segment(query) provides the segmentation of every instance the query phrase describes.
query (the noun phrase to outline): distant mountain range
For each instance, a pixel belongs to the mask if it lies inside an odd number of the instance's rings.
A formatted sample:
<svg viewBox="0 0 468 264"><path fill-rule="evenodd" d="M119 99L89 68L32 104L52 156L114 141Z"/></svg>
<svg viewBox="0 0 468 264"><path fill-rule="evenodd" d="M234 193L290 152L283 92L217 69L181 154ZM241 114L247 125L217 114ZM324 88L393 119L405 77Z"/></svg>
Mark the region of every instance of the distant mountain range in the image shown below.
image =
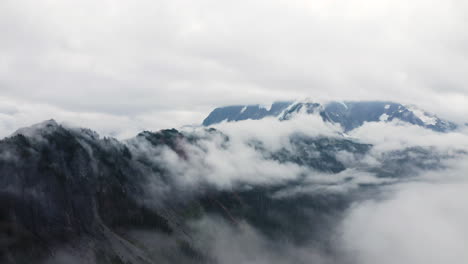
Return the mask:
<svg viewBox="0 0 468 264"><path fill-rule="evenodd" d="M423 127L440 132L447 132L456 129L457 125L449 121L444 120L413 105L405 105L393 102L371 101L358 101L330 102L323 105L318 103L303 101L305 102L276 102L269 106L257 105L240 105L221 107L214 109L202 123L205 126L209 126L224 122L230 122L246 120L250 119L257 120L267 117L276 117L281 120L287 120L292 118L299 113L314 114L320 115L324 121L339 124L345 131L349 131L361 126L366 122L389 122L394 120L398 120Z"/></svg>

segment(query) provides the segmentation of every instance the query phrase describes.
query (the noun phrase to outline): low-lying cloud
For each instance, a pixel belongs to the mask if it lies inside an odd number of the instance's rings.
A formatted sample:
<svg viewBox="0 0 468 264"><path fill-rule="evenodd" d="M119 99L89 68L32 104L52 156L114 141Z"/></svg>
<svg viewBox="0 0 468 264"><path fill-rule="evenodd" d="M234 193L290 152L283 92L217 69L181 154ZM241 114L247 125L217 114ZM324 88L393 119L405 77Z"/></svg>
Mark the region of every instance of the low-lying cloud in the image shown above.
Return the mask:
<svg viewBox="0 0 468 264"><path fill-rule="evenodd" d="M343 263L358 264L377 263L447 263L468 261L468 256L464 249L468 230L464 226L468 218L465 195L468 190L468 183L465 173L467 167L468 137L464 130L442 133L399 122L367 123L347 134L339 127L325 122L317 115L299 115L292 119L283 121L273 118L218 124L215 129L185 128L180 134L176 131L165 132L176 137L173 141L162 137L163 144L153 145L147 136L156 135L146 132L120 143L116 140L108 139L106 144L114 145L118 148L127 147L131 153L132 165L143 172L145 178L143 202L160 211L166 201L188 203L207 194L205 190L211 190L209 194L245 192L260 187L257 196L269 206L280 204L273 211L257 212L263 221L278 221L282 229L269 231L246 215L231 214L230 209L214 197L209 197L220 211L205 211L200 218L191 219L188 226L191 246L219 263L320 263L324 264ZM288 156L301 150L298 142L309 141L307 156L313 160L326 152L328 156L321 163L338 162L343 169L335 171L305 163ZM142 229L134 236L150 246L167 238L172 251L177 252L179 243L176 237L149 233ZM303 222L289 223L288 213L302 218ZM33 137L39 127L22 130L26 136ZM295 240L290 230L302 233L300 242ZM72 255L59 255L55 259L77 259ZM191 260L180 255L180 264ZM173 253L170 260L179 259L178 253ZM243 209L250 210L258 205L251 204ZM12 159L5 152L2 159ZM82 133L77 129L69 128L75 133ZM159 171L151 171L150 167L157 167ZM319 143L321 139L326 139L325 143Z"/></svg>
<svg viewBox="0 0 468 264"><path fill-rule="evenodd" d="M346 157L340 157L351 167L337 174L321 173L308 169L301 172L307 176L300 186L284 189L275 193L274 199L286 199L293 196L341 193L349 193L363 185L374 185L375 191L369 196L365 196L355 201L335 227L332 237L332 252L309 245L299 246L278 241L271 241L263 237L254 228L245 223L236 231L211 219L198 224L215 228L212 249L221 263L316 263L458 263L468 261L466 250L468 229L464 227L468 217L465 204L468 202L465 198L468 187L465 171L467 162L468 136L462 131L439 133L411 125L394 122L388 123L368 123L350 133L351 138L360 142L373 144L373 148L365 157L358 161ZM206 158L214 163L225 164L221 160L227 159L236 161L218 166L215 176L226 175L231 181L235 179L255 184L272 182L274 178L282 180L289 179L279 167L272 167L277 174L258 166L273 166L253 153L245 144L251 139L264 140L272 150L288 147L288 138L298 131L311 136L331 136L338 137L339 129L323 124L312 118L307 122L276 121L268 119L261 122L253 121L220 124L218 128L230 136L232 145L235 141L238 147L230 145L227 150L220 150L219 146L208 148ZM380 166L385 153L389 153L409 148L422 148L435 157L446 157L439 160L441 168L432 170L418 169L414 171L414 175L395 175L391 178L380 178L365 168ZM236 162L242 152L247 159L241 159L243 163ZM206 179L219 183L220 178ZM297 173L289 173L290 177L298 177ZM243 169L231 170L241 164ZM284 167L285 171L296 172L290 168ZM267 173L268 177L263 177L262 170ZM289 125L298 129L289 129ZM222 151L228 151L228 157Z"/></svg>

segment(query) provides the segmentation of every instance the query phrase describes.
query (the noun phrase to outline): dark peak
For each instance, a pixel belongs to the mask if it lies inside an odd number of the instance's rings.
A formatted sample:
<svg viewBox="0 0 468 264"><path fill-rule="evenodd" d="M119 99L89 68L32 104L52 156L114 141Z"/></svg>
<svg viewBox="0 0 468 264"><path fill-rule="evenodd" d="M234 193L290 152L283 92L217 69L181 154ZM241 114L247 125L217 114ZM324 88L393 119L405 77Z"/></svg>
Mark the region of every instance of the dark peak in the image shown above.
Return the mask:
<svg viewBox="0 0 468 264"><path fill-rule="evenodd" d="M176 140L184 138L184 135L177 130L175 129L164 129L156 132L144 131L138 134L136 138L143 138L148 141L153 145L161 145L159 144L173 145Z"/></svg>
<svg viewBox="0 0 468 264"><path fill-rule="evenodd" d="M57 123L54 119L49 119L33 125L30 127L45 128L56 128L60 126L62 126L61 125Z"/></svg>
<svg viewBox="0 0 468 264"><path fill-rule="evenodd" d="M138 134L137 137L141 137L141 136L145 137L152 136L171 135L181 135L181 134L177 129L171 128L173 129L163 129L155 132L146 130L143 131Z"/></svg>
<svg viewBox="0 0 468 264"><path fill-rule="evenodd" d="M93 130L86 128L75 127L64 124L57 123L54 119L50 119L30 126L21 128L12 134L11 137L21 136L27 138L35 140L40 140L46 138L51 139L58 136L76 137L77 138L83 139L86 141L95 141L100 140L100 135Z"/></svg>
<svg viewBox="0 0 468 264"><path fill-rule="evenodd" d="M210 127L212 128L206 128L204 129L205 135L203 136L198 136L199 139L206 139L210 138L214 136L219 136L223 138L225 143L226 142L229 141L229 136L225 134L221 131L217 129Z"/></svg>
<svg viewBox="0 0 468 264"><path fill-rule="evenodd" d="M78 129L74 129L74 131L92 140L98 140L100 139L100 135L95 131L87 128L76 128ZM109 137L105 137L106 140Z"/></svg>
<svg viewBox="0 0 468 264"><path fill-rule="evenodd" d="M24 127L19 129L15 132L14 132L12 136L14 136L20 134L26 137L34 137L40 135L50 134L56 132L60 130L64 130L64 128L53 119L51 119L33 125L28 127Z"/></svg>
<svg viewBox="0 0 468 264"><path fill-rule="evenodd" d="M58 126L58 124L53 118L48 120L41 122L47 125L48 126Z"/></svg>

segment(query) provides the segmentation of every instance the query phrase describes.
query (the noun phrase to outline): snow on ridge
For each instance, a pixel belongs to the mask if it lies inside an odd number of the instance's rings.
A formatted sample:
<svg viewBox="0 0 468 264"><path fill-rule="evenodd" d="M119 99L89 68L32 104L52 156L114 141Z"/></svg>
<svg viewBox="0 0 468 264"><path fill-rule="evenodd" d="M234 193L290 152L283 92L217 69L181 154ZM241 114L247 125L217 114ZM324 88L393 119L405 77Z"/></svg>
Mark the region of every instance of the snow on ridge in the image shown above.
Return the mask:
<svg viewBox="0 0 468 264"><path fill-rule="evenodd" d="M299 104L299 101L295 101L293 102L277 115L277 117L281 119L285 117L285 116L292 108L298 104Z"/></svg>
<svg viewBox="0 0 468 264"><path fill-rule="evenodd" d="M348 106L346 105L347 104L342 101L337 102L342 105L347 109L348 109Z"/></svg>
<svg viewBox="0 0 468 264"><path fill-rule="evenodd" d="M410 111L417 117L426 125L436 125L437 123L437 117L426 112L413 105L409 105L405 107Z"/></svg>
<svg viewBox="0 0 468 264"><path fill-rule="evenodd" d="M389 117L389 115L388 115L384 113L385 114L382 114L379 118L380 121L387 121Z"/></svg>
<svg viewBox="0 0 468 264"><path fill-rule="evenodd" d="M269 110L270 112L273 105L273 103L272 103L268 105L264 104L259 104L258 107L261 108L262 108L269 112Z"/></svg>
<svg viewBox="0 0 468 264"><path fill-rule="evenodd" d="M244 113L247 108L247 106L245 106L241 109L240 114Z"/></svg>

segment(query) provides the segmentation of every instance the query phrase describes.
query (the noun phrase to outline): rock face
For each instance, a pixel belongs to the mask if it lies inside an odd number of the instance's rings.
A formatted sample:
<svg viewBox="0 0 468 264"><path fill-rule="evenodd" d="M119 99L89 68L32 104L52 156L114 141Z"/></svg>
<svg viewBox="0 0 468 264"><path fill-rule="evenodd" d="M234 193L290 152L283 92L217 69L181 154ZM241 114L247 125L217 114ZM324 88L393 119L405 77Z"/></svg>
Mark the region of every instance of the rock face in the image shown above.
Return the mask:
<svg viewBox="0 0 468 264"><path fill-rule="evenodd" d="M32 245L38 255L49 254L48 250L58 245L72 241L78 237L89 236L95 238L105 238L107 230L128 226L153 228L165 232L172 231L166 219L160 215L138 204L133 194L142 192L139 183L141 179L137 168L132 165L130 152L126 146L112 139L101 139L94 132L87 130L69 130L52 121L48 121L30 128L20 130L13 136L0 141L0 194L2 198L0 202L0 213L6 232L7 243L2 248L1 256L8 260L23 256L28 246Z"/></svg>
<svg viewBox="0 0 468 264"><path fill-rule="evenodd" d="M207 149L200 141L216 141L220 149L230 149L230 138L215 129L207 129L201 134L182 133L174 129L155 132L142 132L134 138L123 142L110 138L102 138L96 133L88 129L66 128L52 120L27 128L21 129L11 136L0 141L0 263L63 263L58 252L65 250L75 263L222 263L209 250L200 234L207 230L194 228L192 222L214 216L225 220L234 227L247 223L274 240L301 244L317 238L316 243L327 244L322 239L333 222L332 217L340 214L355 200L367 192L370 184L360 184L354 192L301 194L304 190L315 189L318 185L304 174L297 178L269 184L240 184L225 188L219 188L209 182L202 182L192 189L180 184L180 174L175 173L188 165L196 157L207 155ZM288 140L288 146L272 151L259 141L251 141L248 146L265 160L296 166L331 179L335 177L344 184L352 183L353 175L347 176L346 171L360 170L389 180L411 174L418 170L437 168L443 158L426 149L415 148L386 153L376 162L377 168L359 163L373 147L346 138L312 137L304 135L292 135ZM244 113L262 112L257 117L282 114L283 119L293 118L295 113L302 111L325 113L323 117L351 128L367 120L379 119L383 111L393 118L405 115L399 105L385 104L352 105L330 104L325 112L319 104L301 104L291 105L279 103L269 109L245 108ZM335 181L321 180L326 183L319 188L333 187ZM349 124L344 121L347 114L355 117ZM180 161L170 166L167 159ZM188 167L187 172L196 171L196 167ZM143 232L145 235L136 235L135 231ZM406 120L412 120L409 113Z"/></svg>
<svg viewBox="0 0 468 264"><path fill-rule="evenodd" d="M287 107L291 105L291 102L275 102L269 107L258 105L243 105L222 107L214 109L209 115L203 122L203 126L207 126L225 121L238 121L250 119L255 120L261 119L265 117L272 116L277 116L283 112Z"/></svg>
<svg viewBox="0 0 468 264"><path fill-rule="evenodd" d="M278 117L281 120L287 120L293 118L297 113L315 114L319 114L325 121L339 124L345 131L349 131L359 127L366 122L386 122L394 120L398 120L423 127L440 132L446 132L456 129L456 124L441 119L436 116L414 106L406 106L398 103L390 102L371 101L367 102L351 102L331 102L324 105L311 102L288 102L274 103L269 111L258 105L230 106L217 108L211 112L203 122L203 126L208 126L223 122L240 121L250 119L255 120L270 116Z"/></svg>

